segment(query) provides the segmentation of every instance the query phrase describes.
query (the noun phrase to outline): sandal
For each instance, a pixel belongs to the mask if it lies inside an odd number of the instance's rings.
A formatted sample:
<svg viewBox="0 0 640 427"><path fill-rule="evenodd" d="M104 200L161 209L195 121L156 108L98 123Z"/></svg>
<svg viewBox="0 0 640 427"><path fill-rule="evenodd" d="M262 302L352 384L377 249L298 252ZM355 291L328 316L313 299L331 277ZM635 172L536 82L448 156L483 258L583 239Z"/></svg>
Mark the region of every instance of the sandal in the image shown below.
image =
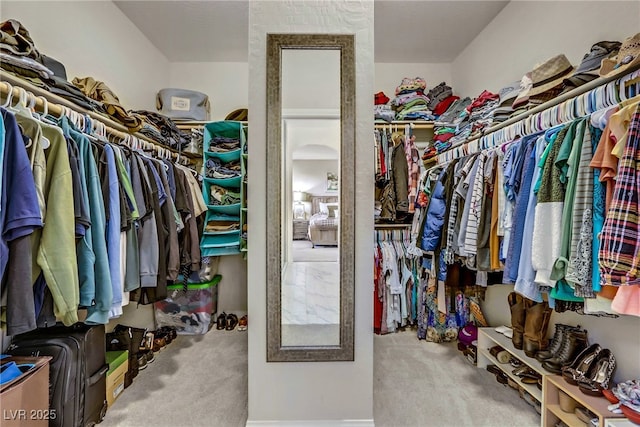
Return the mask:
<svg viewBox="0 0 640 427"><path fill-rule="evenodd" d="M238 331L246 331L247 329L248 323L248 319L246 314L239 319L238 326Z"/></svg>
<svg viewBox="0 0 640 427"><path fill-rule="evenodd" d="M227 314L226 323L226 330L229 331L234 330L235 328L238 324L238 319L236 315L232 313L228 315Z"/></svg>
<svg viewBox="0 0 640 427"><path fill-rule="evenodd" d="M227 316L224 312L217 317L216 325L216 329L219 330L225 329L227 322Z"/></svg>

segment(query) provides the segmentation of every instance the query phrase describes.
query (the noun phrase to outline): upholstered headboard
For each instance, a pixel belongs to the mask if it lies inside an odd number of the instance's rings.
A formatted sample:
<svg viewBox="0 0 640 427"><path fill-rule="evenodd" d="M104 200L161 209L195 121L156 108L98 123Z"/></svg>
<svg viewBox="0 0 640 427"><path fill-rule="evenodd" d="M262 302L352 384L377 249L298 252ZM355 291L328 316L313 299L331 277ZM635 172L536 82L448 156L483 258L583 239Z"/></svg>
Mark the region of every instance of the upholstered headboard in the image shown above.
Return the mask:
<svg viewBox="0 0 640 427"><path fill-rule="evenodd" d="M319 204L322 203L336 203L340 200L338 196L312 196L311 202L312 201L311 213L312 215L320 212L320 208Z"/></svg>

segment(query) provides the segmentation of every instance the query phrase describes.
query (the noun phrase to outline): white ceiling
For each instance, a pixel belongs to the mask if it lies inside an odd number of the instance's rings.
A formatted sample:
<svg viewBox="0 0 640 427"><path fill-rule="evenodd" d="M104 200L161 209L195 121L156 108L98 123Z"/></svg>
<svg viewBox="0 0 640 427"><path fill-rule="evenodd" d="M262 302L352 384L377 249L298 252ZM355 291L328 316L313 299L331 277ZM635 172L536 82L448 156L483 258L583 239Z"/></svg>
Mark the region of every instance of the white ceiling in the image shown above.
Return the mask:
<svg viewBox="0 0 640 427"><path fill-rule="evenodd" d="M177 0L161 1L113 0L117 6L171 62L246 62L248 58L248 0L185 1ZM509 1L445 1L375 0L375 62L420 63L447 63L452 61L502 9Z"/></svg>

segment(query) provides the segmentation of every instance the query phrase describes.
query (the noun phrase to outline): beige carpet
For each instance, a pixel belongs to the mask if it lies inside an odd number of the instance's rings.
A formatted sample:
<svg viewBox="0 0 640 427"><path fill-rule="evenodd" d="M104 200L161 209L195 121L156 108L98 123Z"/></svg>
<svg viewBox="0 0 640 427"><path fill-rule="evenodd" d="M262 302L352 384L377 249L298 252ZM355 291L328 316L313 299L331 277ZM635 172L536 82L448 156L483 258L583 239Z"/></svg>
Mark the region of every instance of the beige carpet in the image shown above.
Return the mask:
<svg viewBox="0 0 640 427"><path fill-rule="evenodd" d="M460 427L464 426L511 427L532 427L541 425L539 415L512 390L497 383L492 375L469 364L456 349L455 344L437 344L418 341L413 330L374 338L374 417L376 427ZM143 370L110 409L100 427L141 427L145 426L168 427L228 427L244 426L247 418L247 333L220 331L214 329L204 336L182 336L156 355L156 361Z"/></svg>
<svg viewBox="0 0 640 427"><path fill-rule="evenodd" d="M312 243L307 240L294 240L292 247L293 251L292 253L293 261L303 262L328 261L336 262L339 258L339 251L337 246L320 246L312 247Z"/></svg>
<svg viewBox="0 0 640 427"><path fill-rule="evenodd" d="M195 336L180 336L157 354L155 361L144 369L107 412L106 417L99 427L177 427L228 427L236 427L245 426L247 418L247 333L235 331L219 331L214 328L205 335Z"/></svg>
<svg viewBox="0 0 640 427"><path fill-rule="evenodd" d="M454 343L438 344L417 340L415 331L407 331L394 334L374 337L374 418L376 427L461 427L465 426L510 427L532 427L540 425L540 415L519 397L517 392L498 383L493 375L472 365L464 359Z"/></svg>

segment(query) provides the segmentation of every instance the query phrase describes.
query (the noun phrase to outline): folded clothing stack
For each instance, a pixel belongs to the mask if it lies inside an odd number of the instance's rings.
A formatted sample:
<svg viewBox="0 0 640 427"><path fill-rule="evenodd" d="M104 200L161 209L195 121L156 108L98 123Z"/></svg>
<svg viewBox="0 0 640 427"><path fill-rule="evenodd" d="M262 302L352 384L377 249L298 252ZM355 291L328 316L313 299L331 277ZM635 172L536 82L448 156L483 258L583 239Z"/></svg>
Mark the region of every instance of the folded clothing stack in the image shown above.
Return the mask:
<svg viewBox="0 0 640 427"><path fill-rule="evenodd" d="M238 177L241 175L241 168L240 163L238 160L222 164L218 159L210 158L206 161L205 168L205 174L207 178L222 179L226 179Z"/></svg>
<svg viewBox="0 0 640 427"><path fill-rule="evenodd" d="M417 77L413 79L404 78L394 92L396 96L391 102L391 108L396 111L395 120L425 120L427 121L436 119L433 113L429 108L430 98L424 94L426 87L426 83L423 78Z"/></svg>
<svg viewBox="0 0 640 427"><path fill-rule="evenodd" d="M447 108L438 118L434 123L434 134L433 143L436 151L433 155L446 150L451 146L451 140L455 135L459 126L467 117L466 107L472 103L471 98L467 97L462 99L455 99L449 103ZM453 97L450 96L439 103L436 109L439 109L441 104Z"/></svg>
<svg viewBox="0 0 640 427"><path fill-rule="evenodd" d="M176 150L184 150L190 142L190 136L180 130L172 120L165 116L157 113L145 110L138 110L131 113L141 116L145 122L140 132L163 145L170 147Z"/></svg>

